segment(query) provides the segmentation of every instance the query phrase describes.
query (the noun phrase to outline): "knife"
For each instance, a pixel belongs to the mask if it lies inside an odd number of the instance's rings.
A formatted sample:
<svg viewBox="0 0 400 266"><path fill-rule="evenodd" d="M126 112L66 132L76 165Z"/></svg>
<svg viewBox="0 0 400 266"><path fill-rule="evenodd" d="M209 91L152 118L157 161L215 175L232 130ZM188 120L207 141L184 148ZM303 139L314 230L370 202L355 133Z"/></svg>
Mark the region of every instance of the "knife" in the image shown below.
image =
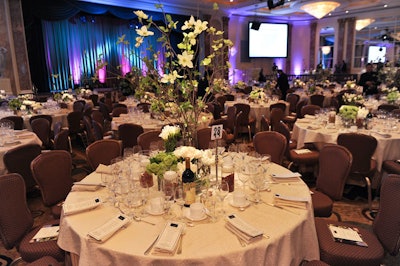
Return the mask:
<svg viewBox="0 0 400 266"><path fill-rule="evenodd" d="M300 214L296 212L289 209L285 208L281 206L280 206L270 203L263 201L262 201L263 203L269 206L284 210L294 214L298 215Z"/></svg>
<svg viewBox="0 0 400 266"><path fill-rule="evenodd" d="M160 234L159 234L149 247L147 249L144 253L144 255L148 255L151 250L159 238L160 236Z"/></svg>

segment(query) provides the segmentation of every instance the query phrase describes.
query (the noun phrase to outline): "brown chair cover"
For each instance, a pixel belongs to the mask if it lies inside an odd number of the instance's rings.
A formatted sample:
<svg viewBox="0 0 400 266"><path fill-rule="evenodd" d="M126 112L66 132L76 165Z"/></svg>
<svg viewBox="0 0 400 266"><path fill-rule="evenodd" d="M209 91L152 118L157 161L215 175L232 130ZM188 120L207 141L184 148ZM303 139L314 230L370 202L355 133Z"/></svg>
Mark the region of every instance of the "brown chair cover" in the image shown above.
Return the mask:
<svg viewBox="0 0 400 266"><path fill-rule="evenodd" d="M281 102L276 102L278 103L271 104L270 107L270 111L271 111L276 108L281 109L284 114L286 110L286 104Z"/></svg>
<svg viewBox="0 0 400 266"><path fill-rule="evenodd" d="M400 163L394 160L385 160L382 165L382 169L388 173L391 174L396 174L400 175Z"/></svg>
<svg viewBox="0 0 400 266"><path fill-rule="evenodd" d="M99 111L102 113L105 120L111 121L112 119L111 114L110 116L110 111L108 107L105 103L101 102L99 102Z"/></svg>
<svg viewBox="0 0 400 266"><path fill-rule="evenodd" d="M260 154L267 154L271 155L271 161L281 165L283 161L284 155L286 150L287 142L285 136L277 132L273 131L262 131L264 132L259 132L255 134L253 141L255 151Z"/></svg>
<svg viewBox="0 0 400 266"><path fill-rule="evenodd" d="M16 247L23 260L27 262L32 262L46 256L51 256L60 261L64 261L64 251L59 248L56 240L30 243L31 239L38 231L41 227L32 228L34 222L26 201L25 188L24 179L18 174L13 173L0 176L0 237L5 248L10 249ZM59 221L51 221L49 224L59 223Z"/></svg>
<svg viewBox="0 0 400 266"><path fill-rule="evenodd" d="M60 217L62 206L58 204L65 199L71 189L73 182L71 174L72 166L72 160L71 155L69 152L62 150L53 150L41 154L34 159L31 163L31 168L32 174L41 191L42 199L45 206L52 207L53 216L56 218Z"/></svg>
<svg viewBox="0 0 400 266"><path fill-rule="evenodd" d="M295 115L296 113L296 108L298 101L299 103L300 97L298 94L292 93L288 93L287 96L286 100L289 104L289 113Z"/></svg>
<svg viewBox="0 0 400 266"><path fill-rule="evenodd" d="M27 266L62 266L63 264L58 262L57 260L50 256L45 256L41 258L37 260L36 260L33 262L27 264Z"/></svg>
<svg viewBox="0 0 400 266"><path fill-rule="evenodd" d="M42 142L42 147L45 149L51 149L53 148L53 144L51 140L51 128L50 124L48 120L44 118L38 118L34 120L33 120L31 124L32 131L35 133Z"/></svg>
<svg viewBox="0 0 400 266"><path fill-rule="evenodd" d="M321 107L322 109L325 97L324 95L318 94L314 94L309 97L310 99L310 104L312 105L316 105Z"/></svg>
<svg viewBox="0 0 400 266"><path fill-rule="evenodd" d="M69 135L69 130L67 129L61 129L59 133L56 136L55 134L54 143L54 150L64 150L70 153L72 152L71 149L71 145Z"/></svg>
<svg viewBox="0 0 400 266"><path fill-rule="evenodd" d="M73 104L73 111L75 111L83 113L84 108L86 103L84 100L76 100L78 101L74 101Z"/></svg>
<svg viewBox="0 0 400 266"><path fill-rule="evenodd" d="M131 123L125 123L118 126L118 134L119 138L122 142L122 149L128 148L132 148L138 144L137 141L138 136L144 132L143 126Z"/></svg>
<svg viewBox="0 0 400 266"><path fill-rule="evenodd" d="M6 168L9 173L16 173L20 174L23 178L25 182L26 189L29 193L35 189L36 182L33 178L31 171L30 166L31 161L38 156L41 152L41 147L36 144L27 144L20 146L16 147L5 152L3 159L4 164Z"/></svg>
<svg viewBox="0 0 400 266"><path fill-rule="evenodd" d="M268 119L263 115L262 115L260 123L261 125L260 131L269 131L270 129L270 123Z"/></svg>
<svg viewBox="0 0 400 266"><path fill-rule="evenodd" d="M202 150L209 149L211 144L215 143L215 141L213 140L211 140L211 127L207 127L207 128L198 129L196 133L197 135L196 137L197 141L197 148ZM222 138L223 139L219 140L219 146L223 147L226 144L226 140L227 136L225 130L223 130L222 134Z"/></svg>
<svg viewBox="0 0 400 266"><path fill-rule="evenodd" d="M112 159L116 158L122 155L122 146L121 141L116 140L112 139L105 139L96 141L89 145L86 149L86 156L89 164L94 171L97 168L99 164L110 165Z"/></svg>
<svg viewBox="0 0 400 266"><path fill-rule="evenodd" d="M158 135L162 134L160 130L150 130L152 131L148 131L141 134L137 137L137 144L140 146L141 150L151 150L151 147L154 145L159 146L157 147L161 150L163 147L164 149L164 140Z"/></svg>
<svg viewBox="0 0 400 266"><path fill-rule="evenodd" d="M274 108L271 110L270 119L270 124L271 130L275 130L274 129L280 121L284 119L284 111L280 108Z"/></svg>
<svg viewBox="0 0 400 266"><path fill-rule="evenodd" d="M82 121L83 119L84 128L86 129L84 129L86 136L86 145L88 145L94 142L95 141L94 130L92 125L92 121L91 117L85 116L84 115Z"/></svg>
<svg viewBox="0 0 400 266"><path fill-rule="evenodd" d="M127 107L118 106L118 107L113 108L112 113L112 117L118 117L122 114L127 114L128 112L128 111Z"/></svg>
<svg viewBox="0 0 400 266"><path fill-rule="evenodd" d="M30 116L29 123L29 124L33 124L32 123L35 119L42 118L47 119L49 121L50 125L51 126L52 126L53 120L53 119L51 115L41 114L37 114L39 115L35 115L31 117Z"/></svg>
<svg viewBox="0 0 400 266"><path fill-rule="evenodd" d="M378 110L382 110L388 112L392 112L394 110L399 108L399 106L394 104L382 104L378 106Z"/></svg>
<svg viewBox="0 0 400 266"><path fill-rule="evenodd" d="M137 104L137 108L143 112L144 113L148 113L150 112L150 108L151 104L150 103L146 103L142 102L144 103L139 103Z"/></svg>
<svg viewBox="0 0 400 266"><path fill-rule="evenodd" d="M14 124L14 130L22 130L24 126L24 121L22 117L20 116L7 116L0 119L0 121L9 120L7 121L12 121Z"/></svg>
<svg viewBox="0 0 400 266"><path fill-rule="evenodd" d="M320 111L321 109L321 107L317 105L308 104L308 105L303 106L301 110L301 115L303 118L306 114L309 115L315 115L317 111Z"/></svg>
<svg viewBox="0 0 400 266"><path fill-rule="evenodd" d="M238 115L241 111L242 113L241 115L236 117L236 129L238 134L243 133L248 133L249 135L249 140L251 140L251 135L253 131L254 133L256 120L252 117L250 117L250 106L249 104L241 103L237 103L233 105L236 109L236 115Z"/></svg>
<svg viewBox="0 0 400 266"><path fill-rule="evenodd" d="M334 200L340 200L342 197L344 186L352 164L352 155L345 147L338 145L326 145L319 151L319 171L316 183L316 187L312 189L313 194L311 194L314 211L314 216L319 217L330 217L332 213L333 203Z"/></svg>
<svg viewBox="0 0 400 266"><path fill-rule="evenodd" d="M296 114L297 118L304 118L304 115L302 115L301 111L304 105L305 107L308 103L308 99L302 99L300 100L299 101L296 106Z"/></svg>

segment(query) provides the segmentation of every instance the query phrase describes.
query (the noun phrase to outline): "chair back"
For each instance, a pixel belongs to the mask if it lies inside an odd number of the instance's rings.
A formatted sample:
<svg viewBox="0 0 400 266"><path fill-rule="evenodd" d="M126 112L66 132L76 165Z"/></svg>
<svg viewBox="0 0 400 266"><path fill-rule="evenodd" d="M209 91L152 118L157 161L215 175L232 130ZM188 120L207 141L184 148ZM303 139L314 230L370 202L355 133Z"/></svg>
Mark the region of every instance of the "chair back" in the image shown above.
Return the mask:
<svg viewBox="0 0 400 266"><path fill-rule="evenodd" d="M283 114L286 110L286 103L280 102L276 102L278 103L271 104L270 107L270 111L272 111L272 110L277 108L282 110L283 112Z"/></svg>
<svg viewBox="0 0 400 266"><path fill-rule="evenodd" d="M253 139L254 148L257 153L262 154L271 154L271 161L278 164L282 164L287 145L287 141L285 137L281 134L277 132L273 131L265 131L256 133Z"/></svg>
<svg viewBox="0 0 400 266"><path fill-rule="evenodd" d="M72 153L71 148L71 144L69 134L69 130L67 129L62 129L55 135L54 140L54 150L64 150L68 152Z"/></svg>
<svg viewBox="0 0 400 266"><path fill-rule="evenodd" d="M62 128L62 123L63 122L59 121L55 123L53 127L53 133L55 137L61 130Z"/></svg>
<svg viewBox="0 0 400 266"><path fill-rule="evenodd" d="M250 105L245 103L238 103L234 104L234 105L236 109L236 114L237 114L241 111L243 112L244 116L248 117L250 112Z"/></svg>
<svg viewBox="0 0 400 266"><path fill-rule="evenodd" d="M290 113L296 113L296 106L300 99L300 96L298 94L292 93L288 93L290 94L287 94L286 100L289 104L289 109Z"/></svg>
<svg viewBox="0 0 400 266"><path fill-rule="evenodd" d="M388 175L383 181L380 193L380 202L378 214L374 220L373 226L373 230L376 235L384 248L387 252L393 256L395 256L399 253L400 245L400 192L400 175Z"/></svg>
<svg viewBox="0 0 400 266"><path fill-rule="evenodd" d="M29 232L33 225L33 219L27 204L24 180L18 173L11 173L0 176L0 238L5 248L9 250L18 245L27 232Z"/></svg>
<svg viewBox="0 0 400 266"><path fill-rule="evenodd" d="M287 158L291 157L289 155L290 148L289 146L291 138L291 135L289 127L282 121L278 121L280 122L276 124L273 130L285 136L286 142L287 143L285 153L286 158Z"/></svg>
<svg viewBox="0 0 400 266"><path fill-rule="evenodd" d="M89 97L91 100L94 106L98 106L99 104L98 105L99 96L96 94L91 94Z"/></svg>
<svg viewBox="0 0 400 266"><path fill-rule="evenodd" d="M107 121L111 121L112 119L111 115L110 117L110 112L108 106L104 103L100 101L99 104L99 110L103 115L104 119L109 120Z"/></svg>
<svg viewBox="0 0 400 266"><path fill-rule="evenodd" d="M226 94L224 95L226 99L226 101L234 101L235 100L235 96L232 94Z"/></svg>
<svg viewBox="0 0 400 266"><path fill-rule="evenodd" d="M73 104L73 111L75 111L83 113L84 107L86 102L83 100L76 100L78 101L74 101Z"/></svg>
<svg viewBox="0 0 400 266"><path fill-rule="evenodd" d="M161 130L150 130L152 131L148 131L141 134L137 137L137 143L143 151L144 150L151 150L152 147L156 146L161 150L164 146L164 141L159 135L161 134Z"/></svg>
<svg viewBox="0 0 400 266"><path fill-rule="evenodd" d="M323 103L325 98L325 96L320 94L314 94L310 96L310 104L312 105L316 105L322 107L323 107Z"/></svg>
<svg viewBox="0 0 400 266"><path fill-rule="evenodd" d="M144 130L142 126L137 124L131 123L125 123L118 126L118 134L119 138L122 142L122 147L123 149L128 148L132 148L138 144L137 141L137 137L144 132Z"/></svg>
<svg viewBox="0 0 400 266"><path fill-rule="evenodd" d="M285 117L284 112L281 108L273 108L271 111L270 117L270 121L271 131L272 129L273 131L277 124L279 124L281 120Z"/></svg>
<svg viewBox="0 0 400 266"><path fill-rule="evenodd" d="M9 120L7 121L12 121L14 124L14 130L22 130L24 126L24 121L22 117L20 116L6 116L8 117L3 117L0 121Z"/></svg>
<svg viewBox="0 0 400 266"><path fill-rule="evenodd" d="M98 110L93 110L91 114L92 121L93 120L99 122L103 127L104 125L104 117L102 113Z"/></svg>
<svg viewBox="0 0 400 266"><path fill-rule="evenodd" d="M197 142L197 148L200 149L205 150L210 148L210 144L216 142L213 140L211 140L211 127L207 127L207 128L198 129L196 133L197 134L196 138ZM223 130L222 134L222 138L221 142L223 141L226 141L227 136L225 130ZM224 145L222 142L221 145L221 146L225 146Z"/></svg>
<svg viewBox="0 0 400 266"><path fill-rule="evenodd" d="M83 123L85 128L86 136L86 140L88 144L93 143L95 141L94 130L92 125L92 121L90 117L86 116L83 116Z"/></svg>
<svg viewBox="0 0 400 266"><path fill-rule="evenodd" d="M97 121L92 120L92 126L94 139L95 141L100 140L104 138L104 129L102 125Z"/></svg>
<svg viewBox="0 0 400 266"><path fill-rule="evenodd" d="M36 144L25 144L27 145L22 145L6 151L3 157L3 161L6 168L9 173L16 173L20 174L23 178L25 182L26 190L30 191L35 187L36 183L32 176L30 168L30 164L32 160L38 156L41 152L41 147Z"/></svg>
<svg viewBox="0 0 400 266"><path fill-rule="evenodd" d="M219 104L222 111L223 113L225 109L225 103L227 99L225 99L227 98L223 95L216 97L216 100L218 104Z"/></svg>
<svg viewBox="0 0 400 266"><path fill-rule="evenodd" d="M227 120L226 124L227 130L228 128L231 132L235 132L234 131L236 116L236 107L232 106L229 106L227 110Z"/></svg>
<svg viewBox="0 0 400 266"><path fill-rule="evenodd" d="M306 99L303 99L299 100L299 101L296 106L296 117L299 118L304 118L304 114L303 116L301 112L303 106L306 106L308 104L308 100Z"/></svg>
<svg viewBox="0 0 400 266"><path fill-rule="evenodd" d="M72 167L72 159L69 152L62 150L53 150L41 154L32 161L30 166L34 178L40 188L44 206L52 206L64 200L70 191L73 184L71 173Z"/></svg>
<svg viewBox="0 0 400 266"><path fill-rule="evenodd" d="M353 161L351 169L351 173L357 173L368 174L371 169L371 158L374 153L377 146L377 140L372 136L364 134L356 133L343 133L338 135L337 142L338 144L343 146L347 148L351 153L353 157Z"/></svg>
<svg viewBox="0 0 400 266"><path fill-rule="evenodd" d="M122 114L127 114L128 112L128 111L127 107L119 106L114 108L113 107L112 113L112 117L118 117Z"/></svg>
<svg viewBox="0 0 400 266"><path fill-rule="evenodd" d="M142 102L144 103L139 103L137 104L137 108L140 110L144 113L149 113L150 111L150 103L148 103Z"/></svg>
<svg viewBox="0 0 400 266"><path fill-rule="evenodd" d="M399 107L398 105L392 104L382 104L378 106L378 110L386 111L387 112L391 112L395 109L398 109Z"/></svg>
<svg viewBox="0 0 400 266"><path fill-rule="evenodd" d="M30 116L29 123L29 124L33 124L32 123L35 119L42 118L43 118L49 121L50 127L52 126L53 120L52 116L51 115L41 114L37 114L39 115L35 115L31 117Z"/></svg>
<svg viewBox="0 0 400 266"><path fill-rule="evenodd" d="M51 128L48 120L47 120L43 118L39 118L34 120L33 120L31 125L32 129L32 130L38 137L42 142L42 146L46 147L44 148L49 148L50 146L50 138Z"/></svg>
<svg viewBox="0 0 400 266"><path fill-rule="evenodd" d="M320 151L319 158L319 173L316 182L316 189L329 196L333 200L340 200L342 197L344 187L351 168L352 162L352 155L348 149L343 146L339 145L332 145L325 145Z"/></svg>
<svg viewBox="0 0 400 266"><path fill-rule="evenodd" d="M75 111L73 112L68 113L67 117L69 132L70 130L70 134L75 134L80 133L82 132L81 121L83 117L83 113Z"/></svg>
<svg viewBox="0 0 400 266"><path fill-rule="evenodd" d="M301 115L303 118L306 114L309 115L315 115L316 113L317 112L321 110L321 107L317 105L310 104L303 106L301 109Z"/></svg>
<svg viewBox="0 0 400 266"><path fill-rule="evenodd" d="M105 139L96 141L89 145L86 149L86 156L89 164L94 171L97 168L99 164L110 165L112 159L116 158L122 155L122 146L121 141L116 140L112 139Z"/></svg>

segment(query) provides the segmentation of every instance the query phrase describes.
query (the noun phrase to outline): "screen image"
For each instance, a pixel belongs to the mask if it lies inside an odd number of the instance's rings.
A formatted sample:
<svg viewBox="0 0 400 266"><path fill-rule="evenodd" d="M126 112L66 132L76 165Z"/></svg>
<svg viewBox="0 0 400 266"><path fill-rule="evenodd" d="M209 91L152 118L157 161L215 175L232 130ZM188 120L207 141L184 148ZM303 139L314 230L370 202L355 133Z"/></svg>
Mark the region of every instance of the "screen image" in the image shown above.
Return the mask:
<svg viewBox="0 0 400 266"><path fill-rule="evenodd" d="M262 57L277 58L283 58L287 57L288 35L288 24L265 23L253 22L249 22L248 28L249 32L249 57L252 58ZM253 25L254 23L259 24L258 30Z"/></svg>
<svg viewBox="0 0 400 266"><path fill-rule="evenodd" d="M386 47L378 46L369 46L368 55L368 62L376 63L380 62L384 63L386 60L385 55L386 57Z"/></svg>

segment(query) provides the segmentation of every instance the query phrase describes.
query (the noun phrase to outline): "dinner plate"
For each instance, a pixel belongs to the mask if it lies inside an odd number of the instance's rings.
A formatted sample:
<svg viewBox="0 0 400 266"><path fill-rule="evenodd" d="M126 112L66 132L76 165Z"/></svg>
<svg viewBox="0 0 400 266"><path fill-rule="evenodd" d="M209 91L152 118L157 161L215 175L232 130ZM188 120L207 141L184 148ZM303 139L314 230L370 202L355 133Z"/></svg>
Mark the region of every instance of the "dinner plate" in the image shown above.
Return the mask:
<svg viewBox="0 0 400 266"><path fill-rule="evenodd" d="M231 206L238 208L244 208L249 206L250 205L250 201L248 200L246 200L246 202L244 204L240 205L234 203L233 198L229 198L229 200L228 201Z"/></svg>
<svg viewBox="0 0 400 266"><path fill-rule="evenodd" d="M204 212L203 215L201 217L195 218L191 217L190 212L188 212L185 216L186 218L192 221L199 221L203 220L207 218L207 216Z"/></svg>
<svg viewBox="0 0 400 266"><path fill-rule="evenodd" d="M148 214L156 216L161 215L165 213L165 211L163 210L159 212L156 212L152 210L150 204L148 207L147 205L145 209Z"/></svg>

